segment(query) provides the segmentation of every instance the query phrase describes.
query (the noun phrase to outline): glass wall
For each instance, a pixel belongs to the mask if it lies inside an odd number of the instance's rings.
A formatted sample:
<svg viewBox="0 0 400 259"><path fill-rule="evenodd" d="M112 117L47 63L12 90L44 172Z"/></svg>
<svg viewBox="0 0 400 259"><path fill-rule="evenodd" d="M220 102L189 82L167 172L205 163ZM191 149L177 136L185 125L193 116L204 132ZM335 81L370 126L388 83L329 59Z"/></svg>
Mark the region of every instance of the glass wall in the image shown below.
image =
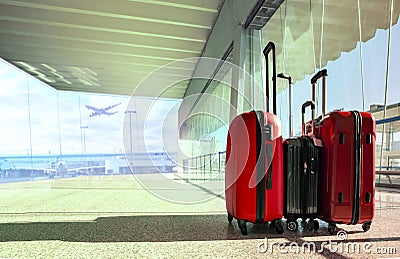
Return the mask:
<svg viewBox="0 0 400 259"><path fill-rule="evenodd" d="M72 213L77 212L118 212L121 207L109 207L105 201L109 195L118 197L120 188L138 189L139 183L132 179L132 173L145 173L172 172L176 166L177 124L177 110L180 100L139 97L134 98L135 107L127 111L127 105L132 97L128 96L83 93L58 91L6 62L0 58L0 76L1 84L0 107L0 118L2 122L0 130L0 195L2 202L0 209L3 213L50 212ZM131 128L133 160L134 164L129 167L125 154L126 143L123 138L124 128ZM143 210L148 212L148 207L133 201L130 207L125 205L121 206L128 211ZM125 119L132 115L131 126L124 127ZM152 195L145 192L141 196L148 198ZM147 156L152 158L151 163L147 163ZM132 114L127 112L135 110ZM154 205L155 210L160 210Z"/></svg>
<svg viewBox="0 0 400 259"><path fill-rule="evenodd" d="M105 96L89 94L57 91L53 88L14 67L1 59L0 63L1 69L2 91L0 108L4 111L0 116L3 122L0 133L1 180L5 182L9 181L28 180L23 178L13 179L20 177L26 177L37 180L41 177L52 178L56 173L75 174L85 170L83 166L88 166L86 154L116 153L123 154L122 127L124 114L118 111L123 109L129 97L113 96ZM87 107L101 108L118 102L120 106L111 117L105 115L101 118L97 116L91 116L94 110Z"/></svg>
<svg viewBox="0 0 400 259"><path fill-rule="evenodd" d="M179 157L183 164L183 172L192 180L196 179L201 180L220 179L224 164L227 135L230 117L231 106L230 102L233 71L232 65L225 65L216 72L214 79L208 82L208 86L205 90L203 94L191 97L198 100L196 105L181 122L179 135L179 147L181 153ZM228 63L231 59L231 53L227 59Z"/></svg>
<svg viewBox="0 0 400 259"><path fill-rule="evenodd" d="M28 105L28 80L25 76L20 74L16 69L12 69L10 65L0 60L1 69L0 70L0 76L5 79L5 83L2 84L1 89L2 93L0 97L1 99L1 105L3 110L0 114L2 127L0 127L0 137L1 141L0 152L1 155L10 154L30 155L31 152L30 137L28 133L30 132L29 119L30 115Z"/></svg>
<svg viewBox="0 0 400 259"><path fill-rule="evenodd" d="M384 1L353 1L353 7L336 5L333 1L285 1L262 31L264 46L269 41L275 41L277 48L277 57L278 71L292 76L294 82L292 106L293 113L294 135L301 135L301 119L300 108L302 103L311 98L311 91L310 78L317 71L323 68L328 69L327 86L327 111L331 111L336 109L370 111L374 114L378 122L377 131L377 154L376 165L381 166L381 151L384 165L388 163L388 146L392 147L391 156L394 162L399 155L394 150L400 140L396 138L400 129L394 124L387 124L383 135L383 124L379 124L379 120L383 119L383 106L385 102L385 90L387 85L386 103L387 107L386 118L399 116L398 110L395 109L400 101L400 92L398 87L399 77L398 70L400 66L400 26L397 22L399 15L399 8L396 4L393 9L392 18L393 27L390 28L391 5L389 0ZM278 98L278 112L281 117L284 137L289 137L289 97L287 81L278 80L279 91ZM317 86L316 102L319 116L322 111L322 94L320 82Z"/></svg>
<svg viewBox="0 0 400 259"><path fill-rule="evenodd" d="M160 128L165 122L159 121L160 118L172 120L165 127L171 129L168 134L176 134L176 121L177 112L175 106L179 105L180 100L170 99L139 97L132 98L128 96L97 94L58 91L42 82L23 72L5 61L1 60L0 76L2 80L2 92L0 106L4 112L0 114L2 122L1 135L0 156L27 156L48 155L60 160L66 155L78 154L124 153L123 132L124 119L129 116L129 109L126 113L128 101L133 98L132 117L132 133L134 137L134 153L145 152L163 152ZM215 90L218 94L227 96L226 89L219 93L221 87ZM214 108L224 112L223 108L216 106L208 106L208 111ZM153 136L157 134L157 142Z"/></svg>

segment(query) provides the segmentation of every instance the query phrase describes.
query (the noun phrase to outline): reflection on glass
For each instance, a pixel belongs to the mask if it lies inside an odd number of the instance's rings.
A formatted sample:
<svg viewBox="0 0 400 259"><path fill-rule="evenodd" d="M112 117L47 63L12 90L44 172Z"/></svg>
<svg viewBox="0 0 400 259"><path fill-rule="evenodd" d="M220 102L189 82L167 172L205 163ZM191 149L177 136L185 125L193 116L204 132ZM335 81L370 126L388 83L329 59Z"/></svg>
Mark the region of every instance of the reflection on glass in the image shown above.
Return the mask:
<svg viewBox="0 0 400 259"><path fill-rule="evenodd" d="M390 0L382 1L354 1L345 5L341 5L328 1L319 2L313 1L285 1L269 22L263 29L263 45L272 40L276 43L278 69L292 76L294 80L293 93L293 115L295 135L300 133L300 108L302 103L311 98L310 76L321 68L328 68L327 89L327 112L335 109L372 111L378 122L383 118L383 110L386 79L386 73L388 72L387 118L399 116L397 108L400 101L400 91L398 91L399 73L395 72L400 66L400 42L399 7L394 4L391 36L390 57L388 57L388 38L390 23ZM389 160L397 159L395 148L400 141L398 134L400 130L397 122L385 123L385 131L382 135L383 124L377 124L377 154L376 165L388 166ZM282 121L284 137L288 137L288 95L286 82L277 80L280 91L278 98L278 110ZM317 99L318 114L321 114L321 105ZM319 88L317 98L321 100ZM383 153L379 153L381 146Z"/></svg>
<svg viewBox="0 0 400 259"><path fill-rule="evenodd" d="M0 106L5 112L0 115L3 122L0 130L1 136L0 157L0 181L28 180L17 177L27 177L31 180L48 179L58 177L94 174L123 173L131 173L125 160L125 153L123 139L123 127L129 96L106 95L58 91L22 72L5 61L0 61L2 86L2 92ZM179 104L179 100L155 100L151 98L137 97L138 105L134 120L134 153L158 153L163 155L167 146L169 151L176 154L176 128L177 109L171 111L167 119L166 108ZM170 169L174 166L170 158L164 158L165 163L172 163L169 167L164 167ZM153 103L153 110L149 111L144 109ZM161 119L165 117L169 122L161 124ZM144 136L145 129L149 137L145 141ZM162 126L169 128L161 133Z"/></svg>
<svg viewBox="0 0 400 259"><path fill-rule="evenodd" d="M230 117L230 108L231 86L225 83L232 81L232 70L227 71L219 71L218 77L222 81L213 81L207 89L204 95L202 95L194 111L181 123L179 140L180 158L182 160L184 177L190 180L211 180L216 177L221 178L224 167L226 142Z"/></svg>

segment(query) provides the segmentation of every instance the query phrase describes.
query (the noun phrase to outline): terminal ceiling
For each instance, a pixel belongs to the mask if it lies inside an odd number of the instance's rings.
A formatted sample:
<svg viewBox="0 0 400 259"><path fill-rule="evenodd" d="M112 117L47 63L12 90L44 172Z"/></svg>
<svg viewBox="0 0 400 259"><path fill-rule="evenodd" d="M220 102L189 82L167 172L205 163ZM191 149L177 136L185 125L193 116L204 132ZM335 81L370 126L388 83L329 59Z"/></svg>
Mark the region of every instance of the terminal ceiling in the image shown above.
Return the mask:
<svg viewBox="0 0 400 259"><path fill-rule="evenodd" d="M120 94L130 95L135 87L148 74L156 69L173 61L200 56L216 21L225 0L115 0L111 1L27 0L0 0L0 57L55 88L60 90ZM324 24L324 62L337 59L341 53L353 50L360 36L354 29L354 15L357 15L357 0L325 0L325 5L335 7L326 9ZM362 0L361 10L364 27L362 40L367 41L375 35L377 29L387 29L389 24L388 19L388 1ZM290 27L291 39L286 43L294 45L296 40L305 40L307 28L309 0L292 0L291 4L296 6L295 11L287 13L287 20L295 21L296 27ZM175 85L164 93L162 97L175 98L182 98L188 85L187 81ZM167 77L173 81L175 74L191 76L196 65L193 63L186 66L173 68ZM279 42L280 26L272 26L280 20L275 16L270 20L271 28L269 38ZM290 57L301 55L302 49L293 48L286 62L295 68L305 67L297 64L295 59L290 62ZM145 89L138 95L153 96L160 92L154 84L154 88ZM300 70L292 72L294 79L300 79L313 71ZM394 0L394 25L397 21L400 7L400 1ZM316 10L321 9L321 1L313 1L312 7ZM318 30L320 26L316 25L313 29ZM316 53L320 52L316 43ZM320 21L315 18L314 23Z"/></svg>
<svg viewBox="0 0 400 259"><path fill-rule="evenodd" d="M130 95L135 87L147 74L160 67L176 60L200 56L224 0L131 0L85 0L81 1L61 0L0 0L0 57L6 60L51 86L60 90L118 94ZM181 98L186 90L187 82L175 86L162 97ZM192 64L171 72L171 80L174 73L184 74L190 77L196 64ZM158 89L147 89L147 93L141 91L140 95L152 96Z"/></svg>

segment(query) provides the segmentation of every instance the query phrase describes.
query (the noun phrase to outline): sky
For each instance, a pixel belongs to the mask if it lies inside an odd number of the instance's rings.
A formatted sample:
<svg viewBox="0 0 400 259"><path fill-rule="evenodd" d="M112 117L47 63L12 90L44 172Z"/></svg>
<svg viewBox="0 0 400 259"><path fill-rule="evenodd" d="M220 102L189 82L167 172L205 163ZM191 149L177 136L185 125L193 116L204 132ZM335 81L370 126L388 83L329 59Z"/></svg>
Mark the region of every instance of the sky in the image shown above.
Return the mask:
<svg viewBox="0 0 400 259"><path fill-rule="evenodd" d="M129 127L125 119L130 116L125 114L129 103L137 103L137 113L133 114L132 133L136 142L140 141L140 145L135 143L134 152L152 151L150 152L163 151L165 144L171 149L176 148L177 138L177 107L181 100L165 99L154 100L150 98L141 97L131 98L130 96L112 95L58 91L42 82L21 71L5 61L0 59L0 78L1 84L0 107L3 112L0 113L0 119L2 127L0 127L0 155L30 155L31 146L33 155L50 154L70 154L124 152L124 138L123 131L124 127ZM110 110L118 112L110 116L99 116L89 117L92 111L84 106L89 105L99 108L104 108L118 103L122 103Z"/></svg>

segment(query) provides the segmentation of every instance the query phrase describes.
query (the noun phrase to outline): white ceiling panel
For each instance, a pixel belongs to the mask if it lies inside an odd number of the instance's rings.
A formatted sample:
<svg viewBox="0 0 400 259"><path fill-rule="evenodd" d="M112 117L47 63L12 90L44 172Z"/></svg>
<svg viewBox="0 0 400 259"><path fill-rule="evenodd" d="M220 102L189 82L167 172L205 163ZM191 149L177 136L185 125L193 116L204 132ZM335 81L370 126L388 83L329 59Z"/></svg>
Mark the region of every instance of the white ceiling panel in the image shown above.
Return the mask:
<svg viewBox="0 0 400 259"><path fill-rule="evenodd" d="M130 95L139 83L151 72L173 61L200 56L224 0L170 0L166 1L152 0L115 0L111 1L97 0L72 1L68 0L0 0L0 56L30 74L59 90L92 92ZM172 86L165 91L155 83L149 89L134 93L139 95L156 96L182 99L188 82L174 84L177 80L191 76L196 64L191 64L180 67L173 67L160 73L160 80L171 82Z"/></svg>

